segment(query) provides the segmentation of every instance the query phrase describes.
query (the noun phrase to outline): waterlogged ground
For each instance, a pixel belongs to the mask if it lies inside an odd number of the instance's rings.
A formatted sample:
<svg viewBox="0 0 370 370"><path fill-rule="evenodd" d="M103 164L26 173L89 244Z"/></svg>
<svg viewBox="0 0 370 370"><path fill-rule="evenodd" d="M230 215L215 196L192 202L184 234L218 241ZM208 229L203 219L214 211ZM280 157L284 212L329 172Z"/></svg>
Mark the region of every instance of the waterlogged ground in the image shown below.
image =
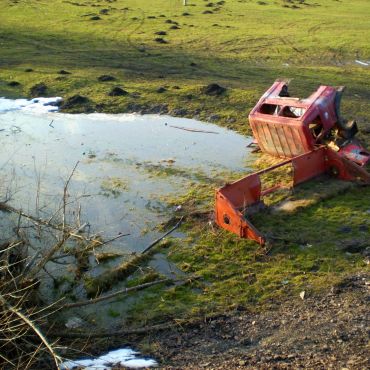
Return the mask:
<svg viewBox="0 0 370 370"><path fill-rule="evenodd" d="M246 160L250 151L247 147L251 140L227 129L193 120L154 115L144 116L132 114L60 114L55 104L60 98L38 98L31 101L0 99L0 119L2 196L10 205L31 215L58 224L61 220L64 187L69 177L73 174L68 185L66 222L71 225L89 224L85 230L89 235L100 234L106 241L121 234L129 234L99 249L98 253L111 253L122 256L99 264L91 256L89 275L96 276L118 265L133 252L139 252L165 232L157 227L172 217L183 207L181 203L174 204L168 201L179 198L200 184L217 187L222 184L230 173L243 174L246 170ZM89 323L108 326L121 320L120 315L126 311L133 297L113 304L107 302L85 308L83 316L83 326ZM156 254L149 263L151 269L174 278L181 272L161 254ZM75 263L73 257L59 260L65 264L49 264L48 271L61 281L70 280L67 264ZM40 290L50 301L57 300L66 288L66 283L55 292L55 282L46 275ZM45 235L39 240L33 236L33 245L41 248L50 247L54 240ZM73 295L81 300L85 297L83 281L73 289ZM17 222L17 215L10 224L6 217L1 222L5 230L13 230ZM123 282L117 282L116 288L122 287ZM69 315L62 319L68 324ZM173 233L178 237L183 237L182 233ZM101 318L97 324L97 314ZM78 309L73 314L80 314Z"/></svg>
<svg viewBox="0 0 370 370"><path fill-rule="evenodd" d="M33 101L0 99L1 159L0 173L5 182L6 194L11 196L10 204L31 214L47 219L61 206L64 185L76 164L78 164L68 187L68 221L72 224L76 222L79 207L81 208L80 221L91 225L90 232L112 237L121 232L131 234L114 243L116 250L128 252L134 251L139 252L149 243L160 235L156 227L174 214L176 208L167 206L164 197L171 195L180 195L200 181L212 181L216 178L222 179L225 171L244 172L250 139L226 129L193 120L154 115L144 116L129 114L112 115L106 114L80 114L74 115L49 112L57 108L46 104L56 100L33 99ZM187 131L183 128L195 130L208 132Z"/></svg>
<svg viewBox="0 0 370 370"><path fill-rule="evenodd" d="M162 112L213 121L243 133L251 132L246 120L247 113L276 78L291 79L294 96L309 96L319 84L348 87L341 106L343 115L358 122L360 139L369 147L369 35L368 18L370 2L365 0L342 1L310 0L247 1L235 0L208 2L193 0L185 8L181 2L132 0L67 2L63 0L47 2L30 1L5 1L0 16L1 44L0 94L10 97L48 95L69 98L78 94L84 98L85 104L63 108L75 112ZM188 230L186 239L173 240L170 247L160 250L186 274L198 278L189 285L153 287L136 296L128 314L133 321L122 319L130 302L126 299L89 307L88 315L79 309L69 314L84 319L83 329L95 319L106 329L114 318L127 328L172 321L175 329L159 336L149 332L141 339L135 336L130 343L170 368L323 368L368 368L366 306L368 302L368 269L369 263L370 187L335 188L331 182L319 180L304 186L307 196L294 211L258 215L252 220L258 229L276 238L268 255L260 254L256 244L235 237L211 224L208 216L188 217L182 226ZM216 175L206 176L197 166L192 167L191 176L209 185L200 189L196 180L189 178L189 167L176 158L174 163L134 158L141 164L137 170L146 185L153 177L167 196L152 198L149 189L145 194L153 206L139 214L132 202L123 203L134 187L128 175L136 165L117 164L124 156L111 150L99 152L84 139L76 146L82 151L70 158L81 160L70 187L70 200L96 189L93 197L80 199L82 222L90 221L93 228L113 237L117 231L132 233L107 249L116 250L142 249L144 244L159 234L153 227L172 214L177 206L184 204L182 213L198 212L198 201L211 194L205 208L212 210L212 190L217 182ZM75 163L64 163L53 167L54 178L46 180L45 158L68 151L69 142L63 135L51 137L49 151L41 161L37 150L37 171L33 171L32 157L24 156L25 167L14 172L24 180L15 182L9 159L15 156L18 145L11 145L9 135L18 140L26 135L5 118L12 114L0 114L2 144L1 186L12 189L13 203L24 190L32 194L19 202L25 210L34 211L36 200L34 192L38 170L42 175L42 185L53 181L55 190L49 194L40 185L40 203L48 203L46 208L39 207L41 217L47 217L53 205L52 198L59 204L63 185ZM51 131L65 134L54 115L39 121L47 140ZM189 135L214 143L216 134L197 134L173 129L183 139ZM224 93L214 96L206 94L205 86L216 82L227 89ZM103 222L106 215L103 204L115 204L113 223ZM182 319L199 318L200 326L185 329ZM217 148L217 153L229 159L231 145ZM117 227L116 218L135 213L135 220L123 221ZM156 258L153 264L163 271L168 259ZM75 201L69 208L71 221L75 222L77 205ZM102 209L98 212L87 208L90 200ZM104 170L114 165L116 173L105 177ZM221 312L221 317L206 322L206 316ZM128 342L126 337L117 338L117 348ZM111 96L118 86L124 90L122 96ZM207 145L202 162L211 157ZM94 174L81 180L88 167ZM346 278L361 271L360 279ZM230 321L222 316L232 309ZM33 112L26 112L30 121L35 119ZM169 152L159 159L172 160ZM331 194L329 200L321 196L324 191ZM112 337L104 348L112 349ZM98 177L99 163L104 169ZM125 177L117 173L124 169Z"/></svg>

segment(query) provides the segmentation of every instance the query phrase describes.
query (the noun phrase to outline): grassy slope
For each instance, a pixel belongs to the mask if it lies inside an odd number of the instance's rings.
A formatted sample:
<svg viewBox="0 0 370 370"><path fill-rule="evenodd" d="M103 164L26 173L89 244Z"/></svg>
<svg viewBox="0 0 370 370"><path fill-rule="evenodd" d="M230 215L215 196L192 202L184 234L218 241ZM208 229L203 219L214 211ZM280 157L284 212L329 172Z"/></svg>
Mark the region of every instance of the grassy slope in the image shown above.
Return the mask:
<svg viewBox="0 0 370 370"><path fill-rule="evenodd" d="M369 27L370 2L366 0L340 1L318 0L299 5L299 1L265 1L266 5L259 5L257 1L228 0L216 10L200 0L190 0L190 6L184 8L181 1L112 0L108 1L0 1L0 94L8 97L29 96L29 89L36 83L44 82L48 87L48 94L67 97L78 93L90 98L93 109L123 113L132 104L147 106L168 103L169 109L186 108L190 117L197 113L203 119L215 113L221 117L219 122L241 132L249 132L246 123L247 112L272 81L279 77L294 78L293 91L299 95L307 95L319 84L346 85L349 90L342 104L345 116L357 118L362 129L370 121L369 98L369 69L355 64L354 59L370 60ZM295 214L276 218L268 216L256 221L258 226L290 241L278 242L269 258L259 256L256 245L248 241L240 240L220 230L211 231L204 220L189 222L189 243L175 244L169 254L183 269L203 277L196 285L200 290L187 287L170 289L154 288L133 310L133 318L142 316L142 312L147 310L149 300L151 310L147 317L174 316L212 311L241 304L266 303L277 297L295 295L301 290L315 290L330 285L344 274L364 268L362 257L341 252L341 239L366 238L369 232L358 230L362 224L369 226L369 189L357 188L353 192L315 205ZM175 204L184 204L187 208L212 207L212 184L207 183L180 199L170 200ZM200 92L201 87L211 82L217 82L229 88L223 97L207 97ZM108 97L107 93L112 86L121 86L131 93L138 92L142 96ZM116 77L117 81L101 83L96 78L104 73ZM344 221L352 229L349 234L337 234ZM178 22L180 29L170 31L169 19ZM154 41L154 37L162 37L169 43L161 44ZM18 81L21 85L14 87L8 86L9 81ZM157 93L159 86L167 86L167 92ZM167 31L167 36L155 36L156 31ZM60 69L69 70L70 75L57 74ZM101 9L108 9L108 15L100 14ZM90 20L95 14L100 16L100 20ZM362 138L370 145L369 138L362 134ZM202 14L209 9L214 14ZM29 67L33 72L24 72Z"/></svg>
<svg viewBox="0 0 370 370"><path fill-rule="evenodd" d="M200 0L192 0L187 8L179 1L160 0L150 4L146 0L88 1L1 1L0 26L1 53L0 92L8 96L28 95L30 87L39 82L47 83L49 94L68 96L78 93L90 97L94 105L103 103L105 111L126 111L129 103L148 105L166 103L170 109L187 107L189 117L197 109L201 109L200 117L206 118L214 112L221 116L220 123L226 124L229 117L237 119L235 123L227 125L246 133L245 116L263 91L278 77L295 78L296 93L306 95L319 84L343 84L349 86L350 94L345 101L344 110L360 119L370 118L365 106L369 94L365 83L369 75L368 69L354 65L355 58L370 59L369 30L367 26L367 15L370 11L370 4L367 0L343 1L322 0L299 5L299 9L285 8L300 2L266 1L267 5L260 5L255 1L227 1L216 10ZM223 98L210 98L200 94L200 87L211 82L217 82L233 89ZM112 85L120 85L130 92L140 92L141 98L127 97L112 98L106 95ZM99 84L96 79L100 74L112 74L118 81ZM180 29L171 31L167 20L178 22ZM160 94L155 92L159 86L168 86L168 92ZM56 73L61 69L69 70L73 75L61 76ZM20 82L20 87L9 87L6 83L13 80ZM169 43L161 45L153 40L161 36ZM99 15L101 9L108 9L108 15ZM89 18L97 14L102 19L94 21ZM154 35L158 31L168 32L165 36ZM35 72L25 73L25 68L32 68ZM209 9L214 14L202 14ZM197 97L188 100L189 93ZM179 86L181 90L174 90L172 86ZM192 15L184 17L184 11Z"/></svg>

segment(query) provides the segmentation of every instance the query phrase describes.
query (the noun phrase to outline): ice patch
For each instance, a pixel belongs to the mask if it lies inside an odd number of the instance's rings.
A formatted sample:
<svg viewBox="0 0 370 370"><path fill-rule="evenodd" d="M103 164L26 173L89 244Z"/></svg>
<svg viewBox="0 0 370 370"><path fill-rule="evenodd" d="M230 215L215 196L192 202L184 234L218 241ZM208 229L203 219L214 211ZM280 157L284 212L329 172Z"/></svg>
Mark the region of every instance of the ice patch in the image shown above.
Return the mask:
<svg viewBox="0 0 370 370"><path fill-rule="evenodd" d="M0 113L4 112L20 110L25 111L31 111L37 113L42 113L53 112L58 111L58 107L54 104L59 102L63 99L60 97L44 98L35 98L30 100L24 99L18 99L14 100L12 99L0 98Z"/></svg>
<svg viewBox="0 0 370 370"><path fill-rule="evenodd" d="M114 366L119 365L134 369L146 368L151 367L158 366L158 364L155 360L136 357L139 353L127 348L122 349L114 350L107 353L108 354L103 355L96 359L92 359L72 360L66 361L60 365L60 370L72 370L78 368L82 368L86 370L92 369L96 370L99 369L103 369L110 370Z"/></svg>

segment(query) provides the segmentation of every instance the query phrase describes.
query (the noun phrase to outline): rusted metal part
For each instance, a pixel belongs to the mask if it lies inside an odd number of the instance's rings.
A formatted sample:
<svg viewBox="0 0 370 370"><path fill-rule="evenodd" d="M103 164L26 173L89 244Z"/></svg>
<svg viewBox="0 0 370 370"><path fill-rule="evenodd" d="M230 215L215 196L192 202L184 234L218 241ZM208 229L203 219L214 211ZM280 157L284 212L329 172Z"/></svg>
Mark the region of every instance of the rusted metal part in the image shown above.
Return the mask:
<svg viewBox="0 0 370 370"><path fill-rule="evenodd" d="M289 96L287 81L276 81L260 99L249 115L249 121L255 138L262 152L278 157L287 159L278 164L252 174L217 190L215 200L215 215L216 223L223 228L245 238L252 239L262 245L266 242L265 236L254 227L248 219L248 214L264 207L262 197L288 185L276 184L266 189L263 188L261 175L287 165L292 169L291 180L289 187L293 187L317 176L326 173L346 181L354 181L359 180L370 185L370 175L365 169L365 165L370 161L370 153L353 137L357 132L357 126L355 122L347 122L340 115L339 107L344 87L335 88L330 86L320 86L317 91L305 99L293 98Z"/></svg>
<svg viewBox="0 0 370 370"><path fill-rule="evenodd" d="M258 210L262 208L264 196L284 187L278 184L262 191L262 186L261 175L267 173L284 166L291 165L293 169L292 178L292 187L309 180L321 174L327 173L340 179L349 181L360 180L370 185L370 174L362 167L341 156L330 148L322 146L312 151L284 161L280 163L247 176L235 182L226 185L216 191L216 196L215 219L217 224L223 228L236 234L243 238L251 239L262 245L267 241L264 235L255 228L247 218L250 209Z"/></svg>
<svg viewBox="0 0 370 370"><path fill-rule="evenodd" d="M370 153L363 148L353 137L358 132L356 122L347 122L340 115L340 102L344 87L321 86L306 99L293 98L288 96L288 86L286 81L276 81L271 87L261 98L249 114L249 121L255 138L262 151L274 156L286 158L291 158L310 151L318 145L334 142L339 147L343 154L352 160L361 153L361 158L354 161L362 166L370 160ZM347 140L343 143L339 144L342 138Z"/></svg>
<svg viewBox="0 0 370 370"><path fill-rule="evenodd" d="M352 140L345 145L340 148L338 152L342 157L347 158L347 159L356 163L361 166L365 166L368 162L370 157L370 152L365 149L359 142Z"/></svg>

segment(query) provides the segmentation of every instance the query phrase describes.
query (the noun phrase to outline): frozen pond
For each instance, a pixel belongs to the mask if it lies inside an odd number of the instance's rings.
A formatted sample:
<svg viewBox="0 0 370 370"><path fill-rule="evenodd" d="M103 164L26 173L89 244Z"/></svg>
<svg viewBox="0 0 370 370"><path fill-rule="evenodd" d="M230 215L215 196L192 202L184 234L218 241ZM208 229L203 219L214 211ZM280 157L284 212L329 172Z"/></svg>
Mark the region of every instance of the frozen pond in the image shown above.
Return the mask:
<svg viewBox="0 0 370 370"><path fill-rule="evenodd" d="M0 99L0 120L2 196L11 195L10 205L47 220L60 207L63 196L63 187L73 168L79 162L68 189L70 204L68 208L69 222L74 223L79 210L81 222L90 224L93 233L99 232L108 239L120 233L129 233L130 235L115 242L114 248L129 252L140 251L151 241L159 236L156 226L173 215L174 209L169 208L163 198L182 194L199 181L206 181L222 175L223 171L244 172L251 139L226 129L194 120L155 115L115 114L65 114L54 112L57 108L46 104L58 99L39 99L31 101Z"/></svg>

